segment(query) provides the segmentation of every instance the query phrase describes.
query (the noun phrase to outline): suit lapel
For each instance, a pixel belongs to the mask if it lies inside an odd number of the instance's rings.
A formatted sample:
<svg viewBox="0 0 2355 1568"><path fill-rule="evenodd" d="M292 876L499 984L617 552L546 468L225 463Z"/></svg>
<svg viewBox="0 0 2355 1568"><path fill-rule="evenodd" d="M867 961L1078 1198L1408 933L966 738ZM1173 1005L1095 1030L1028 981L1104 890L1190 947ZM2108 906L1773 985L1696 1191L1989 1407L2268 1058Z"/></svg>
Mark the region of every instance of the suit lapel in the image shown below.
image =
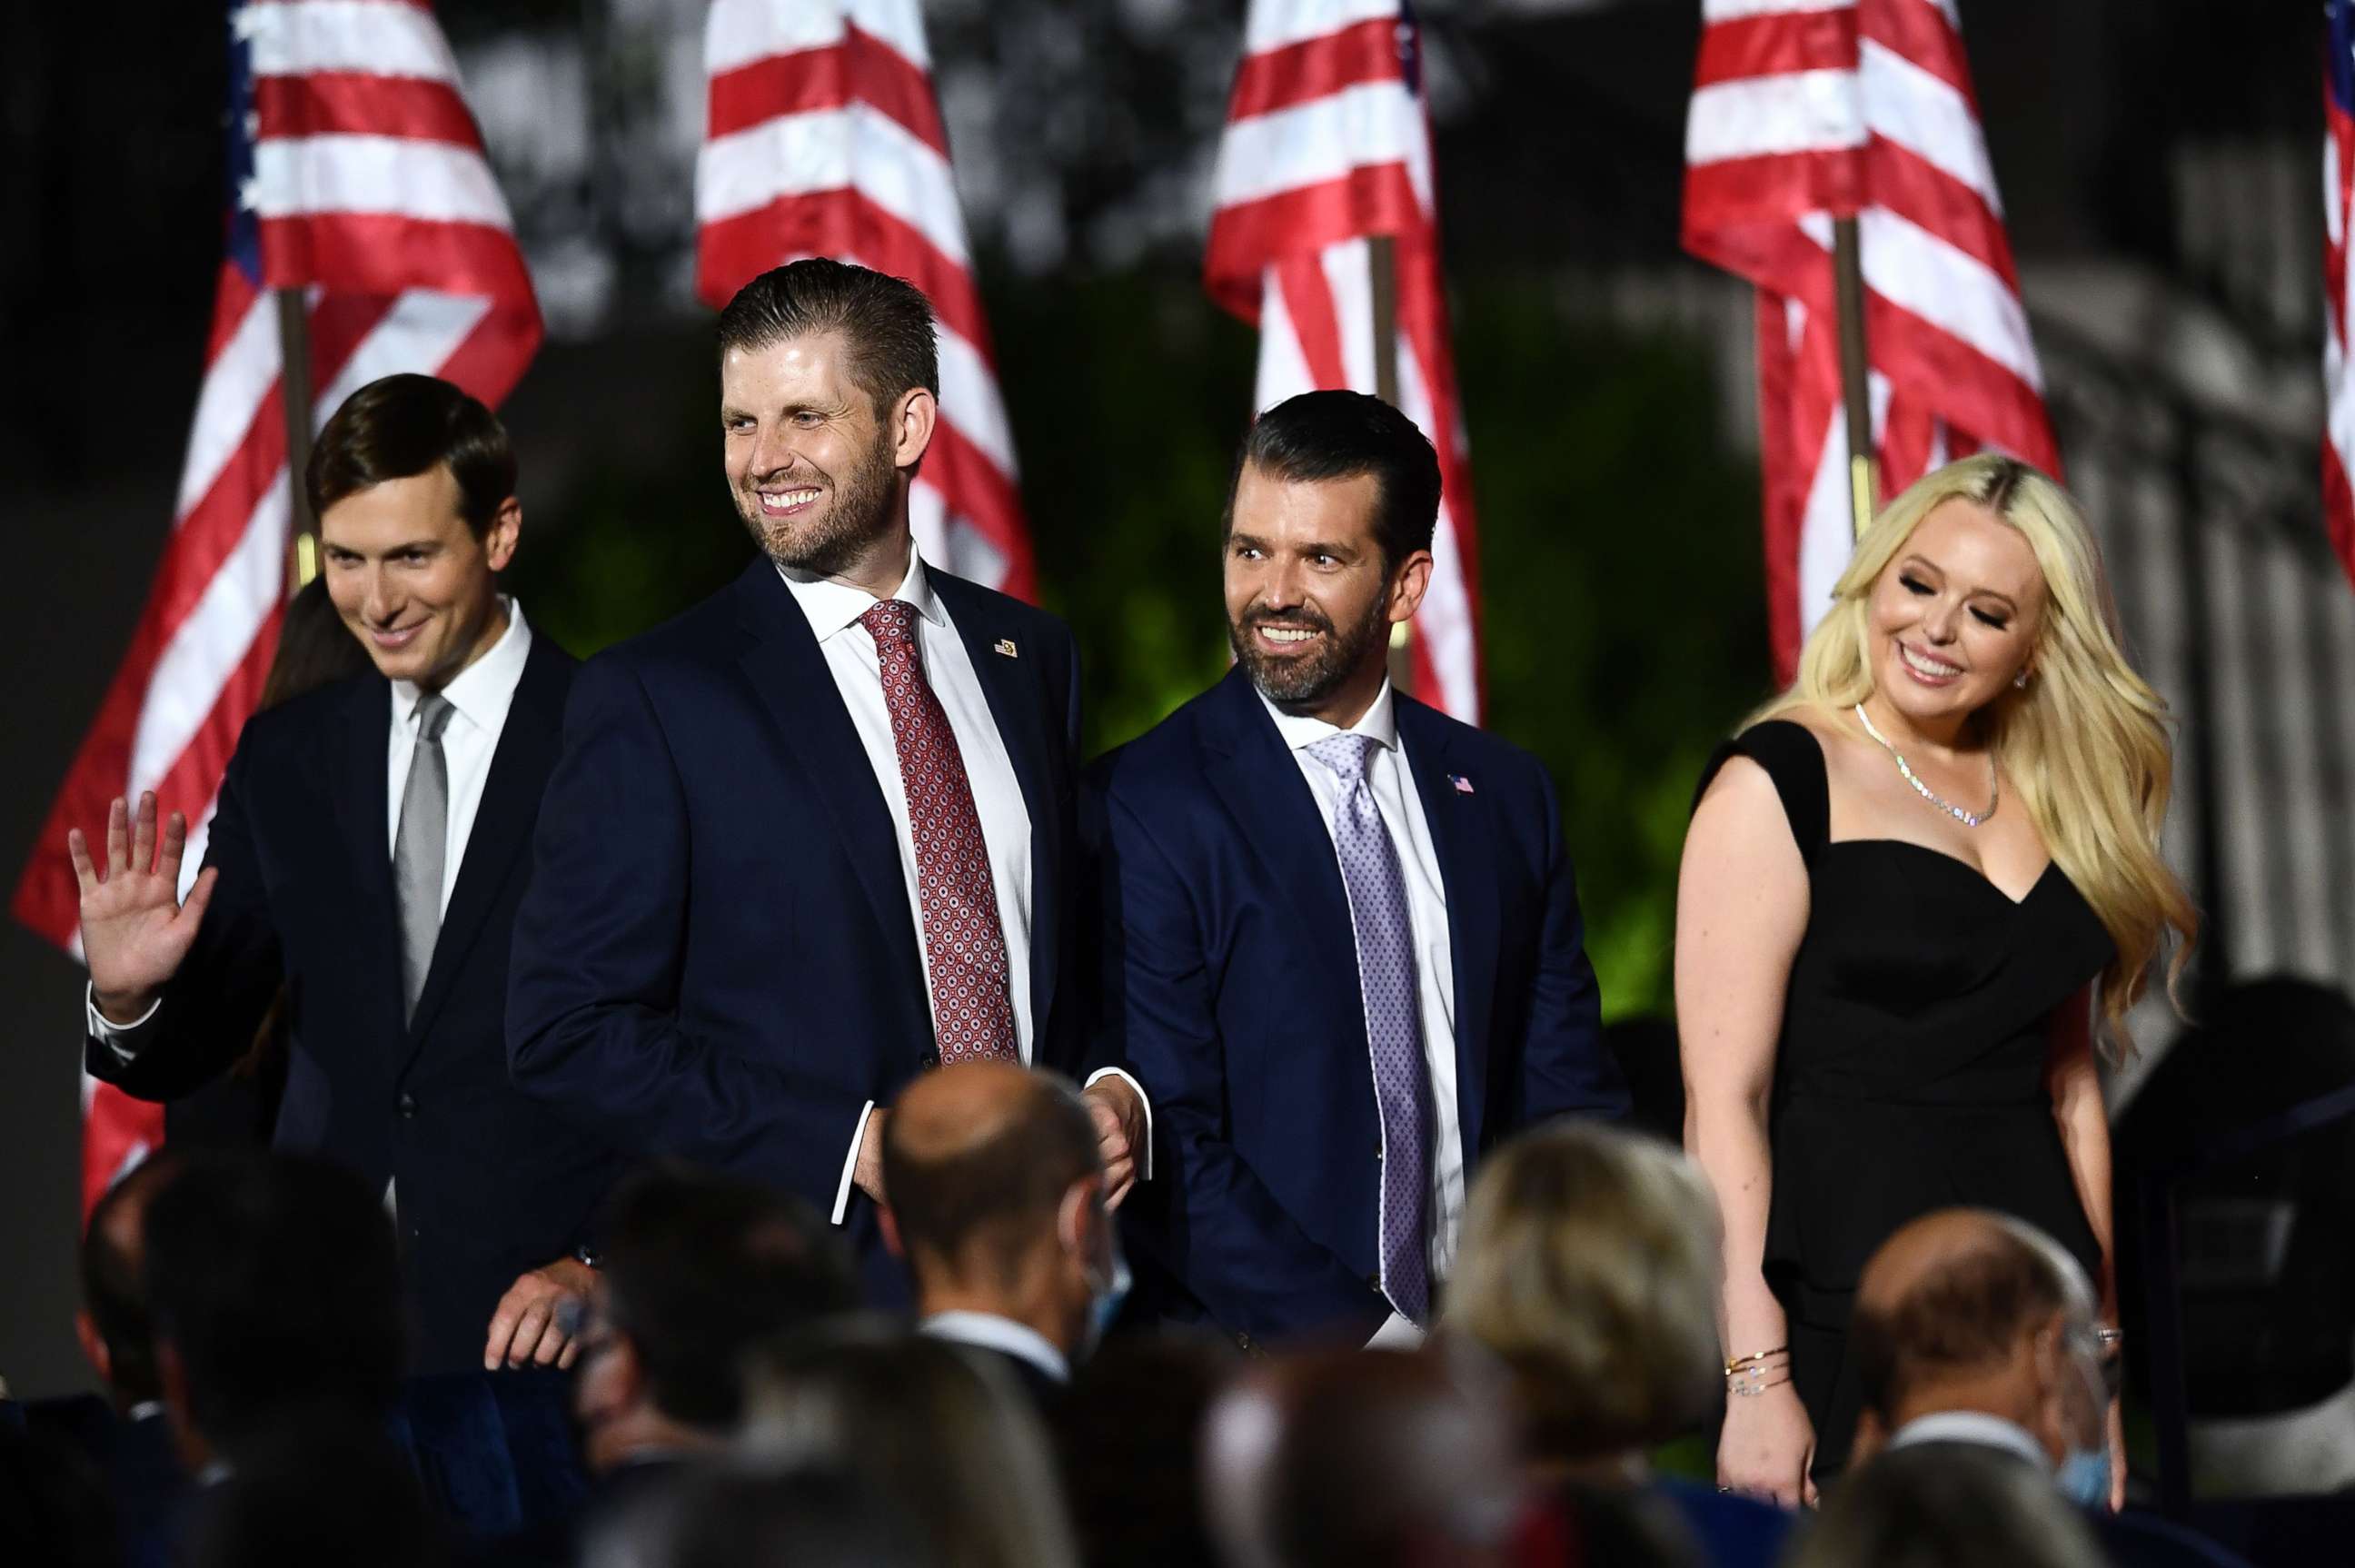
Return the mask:
<svg viewBox="0 0 2355 1568"><path fill-rule="evenodd" d="M927 567L928 581L947 610L977 677L1022 793L1030 826L1031 889L1028 941L1034 1041L1045 1039L1057 967L1058 875L1062 857L1061 812L1036 661L1004 655L999 646L1017 646L988 611L988 603L960 579Z"/></svg>
<svg viewBox="0 0 2355 1568"><path fill-rule="evenodd" d="M739 665L777 727L779 750L824 805L895 966L900 969L914 1019L929 1036L928 991L907 893L895 829L874 771L811 627L770 560L758 556L738 582L741 623L749 638Z"/></svg>
<svg viewBox="0 0 2355 1568"><path fill-rule="evenodd" d="M336 836L348 858L355 898L351 914L357 926L359 963L352 983L378 993L374 1006L362 1010L387 1019L386 1039L399 1038L400 1006L400 947L390 864L389 765L391 699L388 681L372 674L356 680L342 705L335 743L334 818Z"/></svg>
<svg viewBox="0 0 2355 1568"><path fill-rule="evenodd" d="M1329 976L1336 992L1346 997L1348 1013L1356 1018L1362 1044L1364 1005L1351 912L1330 834L1298 763L1280 736L1246 675L1238 667L1223 678L1204 715L1204 741L1213 754L1207 772L1220 798L1271 874L1271 880L1299 914L1316 955L1310 976Z"/></svg>
<svg viewBox="0 0 2355 1568"><path fill-rule="evenodd" d="M1496 879L1497 848L1486 797L1458 790L1452 773L1448 729L1430 709L1403 696L1396 698L1397 720L1408 763L1432 834L1446 897L1454 985L1458 1106L1463 1148L1468 1160L1479 1151L1493 1008L1499 920Z"/></svg>
<svg viewBox="0 0 2355 1568"><path fill-rule="evenodd" d="M407 1032L406 1060L413 1060L515 863L527 852L530 825L557 758L560 736L564 656L542 635L535 635L496 746L482 795L464 848L458 878L442 917L428 974Z"/></svg>

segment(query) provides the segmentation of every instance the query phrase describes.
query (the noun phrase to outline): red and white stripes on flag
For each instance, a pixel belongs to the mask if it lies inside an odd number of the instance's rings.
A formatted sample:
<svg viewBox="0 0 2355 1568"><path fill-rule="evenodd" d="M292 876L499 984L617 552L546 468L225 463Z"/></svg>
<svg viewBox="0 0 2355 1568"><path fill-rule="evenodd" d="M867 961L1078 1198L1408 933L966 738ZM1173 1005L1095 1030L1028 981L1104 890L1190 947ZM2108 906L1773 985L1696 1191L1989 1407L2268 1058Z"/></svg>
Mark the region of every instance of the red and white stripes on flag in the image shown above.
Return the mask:
<svg viewBox="0 0 2355 1568"><path fill-rule="evenodd" d="M705 32L708 123L696 176L699 295L716 309L759 273L795 258L824 254L911 281L929 297L939 323L940 421L911 496L911 524L927 561L1024 598L1036 597L1033 556L1018 494L1016 457L932 85L919 0L712 0Z"/></svg>
<svg viewBox="0 0 2355 1568"><path fill-rule="evenodd" d="M1703 28L1688 124L1684 246L1756 284L1767 578L1774 662L1785 679L1850 553L1853 531L1840 389L1831 249L1834 216L1858 217L1873 426L1885 497L1951 458L1986 446L2009 452L2057 476L2060 462L1952 0L1703 0Z"/></svg>
<svg viewBox="0 0 2355 1568"><path fill-rule="evenodd" d="M1245 39L1214 177L1215 205L1206 258L1206 287L1221 306L1262 329L1255 410L1313 389L1378 389L1370 237L1391 236L1395 256L1395 380L1399 405L1433 442L1442 465L1443 500L1433 550L1436 568L1413 627L1415 695L1457 718L1476 723L1482 698L1473 496L1443 292L1428 125L1414 22L1401 0L1251 0Z"/></svg>
<svg viewBox="0 0 2355 1568"><path fill-rule="evenodd" d="M130 648L54 804L12 902L17 919L55 944L79 953L78 888L63 846L71 826L98 840L112 798L152 790L192 824L182 891L199 869L215 793L241 727L254 708L274 653L286 583L291 511L275 288L305 289L314 415L320 424L358 386L395 371L435 373L495 404L516 384L542 336L536 298L445 41L429 6L402 0L258 0L230 13L230 215L206 362L171 530ZM161 1138L161 1110L85 1082L84 1206Z"/></svg>
<svg viewBox="0 0 2355 1568"><path fill-rule="evenodd" d="M2355 475L2355 359L2350 354L2349 229L2355 208L2355 5L2349 0L2329 0L2326 21L2325 130L2323 155L2325 223L2324 281L2326 313L2324 370L2327 412L2322 453L2322 495L2328 536L2350 579L2355 579L2355 490L2350 490L2350 475Z"/></svg>

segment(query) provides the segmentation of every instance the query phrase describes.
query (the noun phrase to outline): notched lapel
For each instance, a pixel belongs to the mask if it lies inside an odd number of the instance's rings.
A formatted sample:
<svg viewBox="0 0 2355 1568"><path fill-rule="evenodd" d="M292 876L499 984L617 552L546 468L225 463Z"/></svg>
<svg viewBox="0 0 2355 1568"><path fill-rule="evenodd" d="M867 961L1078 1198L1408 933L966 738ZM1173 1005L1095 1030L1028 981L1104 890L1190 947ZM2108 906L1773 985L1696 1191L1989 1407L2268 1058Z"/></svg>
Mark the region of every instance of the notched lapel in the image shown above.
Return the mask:
<svg viewBox="0 0 2355 1568"><path fill-rule="evenodd" d="M1245 676L1231 670L1204 735L1211 754L1207 770L1215 791L1270 872L1281 896L1295 905L1317 950L1318 973L1332 975L1362 1021L1364 1005L1351 912L1332 840L1310 788Z"/></svg>
<svg viewBox="0 0 2355 1568"><path fill-rule="evenodd" d="M1457 777L1471 777L1451 760L1447 730L1431 711L1404 698L1398 699L1398 719L1407 761L1431 830L1445 891L1455 989L1458 1094L1462 1145L1468 1157L1480 1147L1500 925L1496 872L1497 837L1492 816L1494 795L1458 789Z"/></svg>

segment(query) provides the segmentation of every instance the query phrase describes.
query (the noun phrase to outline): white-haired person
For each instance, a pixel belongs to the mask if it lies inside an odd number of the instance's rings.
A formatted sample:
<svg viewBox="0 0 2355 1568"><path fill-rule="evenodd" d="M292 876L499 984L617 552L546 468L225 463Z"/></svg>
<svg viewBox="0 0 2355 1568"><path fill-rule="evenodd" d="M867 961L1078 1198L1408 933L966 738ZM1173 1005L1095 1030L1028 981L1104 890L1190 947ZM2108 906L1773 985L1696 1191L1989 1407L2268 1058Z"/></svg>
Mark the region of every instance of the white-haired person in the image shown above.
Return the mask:
<svg viewBox="0 0 2355 1568"><path fill-rule="evenodd" d="M1845 1461L1860 1395L1846 1330L1859 1273L1883 1239L1916 1215L1952 1205L1979 1206L2022 1219L2059 1240L2099 1285L2105 1326L2115 1324L2109 1144L2095 1055L2132 1050L2125 1023L2172 934L2179 973L2198 916L2159 848L2172 773L2166 705L2127 662L2095 541L2074 503L2051 479L2011 458L1981 453L1933 472L1892 501L1865 533L1803 652L1796 680L1718 753L1701 781L1680 871L1675 979L1689 1149L1710 1179L1723 1218L1727 1407L1717 1456L1720 1485L1786 1502L1806 1501Z"/></svg>
<svg viewBox="0 0 2355 1568"><path fill-rule="evenodd" d="M1716 1320L1721 1277L1719 1223L1710 1189L1697 1166L1674 1146L1649 1135L1592 1121L1561 1119L1521 1133L1486 1158L1468 1197L1458 1256L1440 1327L1444 1346L1475 1348L1504 1375L1525 1481L1557 1497L1632 1489L1652 1493L1675 1512L1710 1568L1765 1568L1776 1560L1793 1518L1786 1510L1650 1472L1647 1455L1661 1445L1708 1428L1719 1407L1721 1353Z"/></svg>

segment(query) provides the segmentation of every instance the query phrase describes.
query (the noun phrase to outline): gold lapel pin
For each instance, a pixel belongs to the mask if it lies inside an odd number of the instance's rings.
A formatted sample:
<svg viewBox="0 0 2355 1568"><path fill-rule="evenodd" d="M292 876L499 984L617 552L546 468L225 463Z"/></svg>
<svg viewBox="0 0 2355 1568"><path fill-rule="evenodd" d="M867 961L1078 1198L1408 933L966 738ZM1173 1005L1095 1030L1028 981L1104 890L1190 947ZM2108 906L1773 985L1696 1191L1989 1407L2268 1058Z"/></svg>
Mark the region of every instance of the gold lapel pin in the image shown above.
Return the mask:
<svg viewBox="0 0 2355 1568"><path fill-rule="evenodd" d="M1015 643L1009 639L1000 639L995 645L994 651L1004 657L1014 658L1019 656Z"/></svg>

